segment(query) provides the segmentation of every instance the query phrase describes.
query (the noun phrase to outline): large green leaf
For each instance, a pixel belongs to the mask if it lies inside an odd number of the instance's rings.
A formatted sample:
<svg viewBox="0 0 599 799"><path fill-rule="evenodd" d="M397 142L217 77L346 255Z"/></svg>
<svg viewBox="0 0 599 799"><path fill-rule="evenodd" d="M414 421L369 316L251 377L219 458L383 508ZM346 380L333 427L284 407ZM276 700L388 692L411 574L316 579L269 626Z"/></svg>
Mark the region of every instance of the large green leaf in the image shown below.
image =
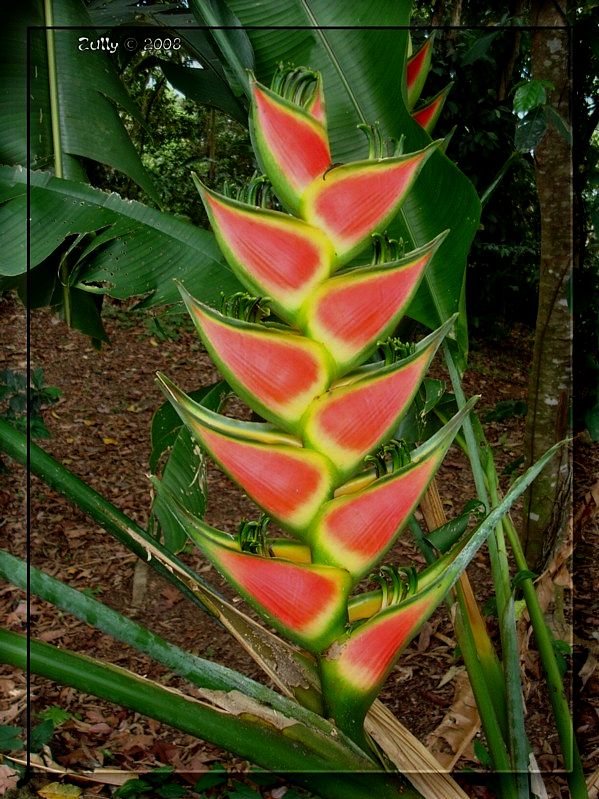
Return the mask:
<svg viewBox="0 0 599 799"><path fill-rule="evenodd" d="M118 298L145 295L144 305L178 302L181 298L172 278L180 280L193 295L213 304L219 303L221 290L228 294L240 289L238 282L223 260L212 234L170 215L157 211L137 202L124 200L115 194L109 194L82 184L56 178L47 173L31 172L31 201L30 249L31 267L38 267L73 234L93 234L78 255L71 274L75 287L105 293ZM26 272L26 231L22 223L26 213L26 172L19 168L0 167L0 201L8 197L0 209L0 229L3 245L0 261L0 275L15 277ZM30 277L36 281L35 269Z"/></svg>
<svg viewBox="0 0 599 799"><path fill-rule="evenodd" d="M75 26L52 30L49 42L43 27L47 23L41 0L30 3L17 3L5 17L0 35L0 73L2 89L0 97L0 161L9 164L27 164L27 143L25 135L27 110L27 66L30 70L31 90L29 103L30 137L30 164L35 168L47 169L55 165L54 141L58 138L62 160L62 177L85 181L85 172L80 161L81 157L107 164L125 173L134 180L156 201L157 195L119 116L119 109L142 121L139 110L126 91L108 54L100 50L80 50L82 37L95 41L102 32L89 28L91 22L83 3L78 0L52 0L51 5L54 26ZM53 117L50 98L50 77L56 78L58 113ZM27 65L27 25L37 27L30 30L30 61Z"/></svg>
<svg viewBox="0 0 599 799"><path fill-rule="evenodd" d="M190 8L196 19L210 27L210 33L217 49L224 58L224 62L230 70L228 78L235 93L239 94L248 89L248 79L247 70L254 70L254 58L253 49L246 31L240 25L240 21L234 14L225 0L190 0Z"/></svg>
<svg viewBox="0 0 599 799"><path fill-rule="evenodd" d="M379 123L383 136L396 139L405 136L405 151L417 150L429 143L431 139L410 116L405 103L405 66L407 54L407 31L389 26L408 26L410 17L410 2L403 0L391 4L386 0L356 0L340 5L324 0L289 0L285 3L269 0L228 0L230 6L245 26L254 48L257 78L267 84L280 61L306 65L323 73L330 140L334 161L347 161L365 157L367 150L364 135L356 126L361 123ZM447 228L451 231L438 251L408 312L411 317L434 329L459 310L467 255L479 219L480 205L472 184L442 151L438 151L428 160L389 233L402 238L408 247L420 247ZM462 314L459 339L463 351L467 346L465 321ZM248 26L263 25L267 19L271 29L253 29ZM340 26L355 26L344 30Z"/></svg>
<svg viewBox="0 0 599 799"><path fill-rule="evenodd" d="M191 100L221 109L231 117L243 123L247 121L247 104L241 91L232 89L227 78L227 64L219 59L217 37L223 37L231 43L230 53L234 52L242 70L253 67L253 57L251 45L245 31L239 27L239 22L222 1L218 3L203 4L203 8L212 12L218 23L236 28L228 30L199 29L194 16L183 6L157 4L142 6L132 4L129 0L93 0L86 7L95 24L111 26L147 26L150 30L140 30L138 35L134 27L127 27L122 36L117 30L113 33L123 42L125 37L136 39L140 47L146 38L163 38L165 33L173 39L180 39L187 54L202 65L202 75L198 74L198 69L162 59L155 59L170 83ZM126 64L132 55L122 46L118 51L121 64ZM233 85L238 86L239 82L229 70L229 77ZM163 30L151 37L151 27Z"/></svg>
<svg viewBox="0 0 599 799"><path fill-rule="evenodd" d="M198 738L212 742L267 769L296 772L295 780L314 787L323 785L322 796L352 799L364 799L373 794L367 785L375 783L378 796L387 799L404 797L414 799L418 795L389 778L377 780L377 766L369 757L335 729L325 732L270 708L236 690L228 691L200 689L200 699L189 697L180 692L116 666L35 640L31 641L29 662L25 636L2 629L0 633L0 661L23 669L29 667L33 672L88 693L101 697L171 725Z"/></svg>

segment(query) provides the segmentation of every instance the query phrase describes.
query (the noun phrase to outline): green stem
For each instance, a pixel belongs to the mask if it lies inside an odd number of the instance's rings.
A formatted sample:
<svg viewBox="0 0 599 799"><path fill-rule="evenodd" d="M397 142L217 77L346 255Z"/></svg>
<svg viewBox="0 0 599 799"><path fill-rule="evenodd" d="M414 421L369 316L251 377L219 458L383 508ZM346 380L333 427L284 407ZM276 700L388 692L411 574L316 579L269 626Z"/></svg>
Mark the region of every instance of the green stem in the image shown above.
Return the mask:
<svg viewBox="0 0 599 799"><path fill-rule="evenodd" d="M505 726L504 691L502 671L486 629L474 632L469 621L468 603L462 587L458 582L455 589L457 602L457 611L454 623L454 629L459 648L467 671L492 759L497 771L510 771L510 763L501 731ZM434 563L435 558L416 519L412 516L409 523L418 545L428 564ZM503 776L500 787L503 796L517 796L510 784L510 776ZM447 601L451 611L451 601ZM481 641L481 632L484 637Z"/></svg>
<svg viewBox="0 0 599 799"><path fill-rule="evenodd" d="M468 673L478 709L480 714L483 729L494 769L498 776L500 796L504 799L518 799L518 791L511 772L511 761L500 730L500 725L488 687L485 675L477 655L476 645L470 627L465 621L468 617L461 588L457 585L456 590L460 612L456 615L456 634L459 639L464 660L468 665Z"/></svg>
<svg viewBox="0 0 599 799"><path fill-rule="evenodd" d="M485 690L489 696L494 707L493 716L487 722L488 727L498 722L502 730L506 730L505 697L502 669L483 619L473 597L474 606L470 607L462 586L457 586L461 600L458 604L458 614L462 615L461 624L454 623L456 638L472 685L480 674L485 682ZM436 559L416 518L412 514L409 523L416 542L426 561L430 566ZM470 646L462 630L467 624L475 645ZM448 599L446 603L451 614L452 602ZM478 624L473 624L472 618L475 612Z"/></svg>
<svg viewBox="0 0 599 799"><path fill-rule="evenodd" d="M545 620L532 579L527 577L520 584L529 614L542 665L547 679L549 697L552 707L568 780L571 796L575 799L587 799L588 793L577 743L574 734L572 719L552 641L552 636ZM522 572L529 571L528 566L519 537L510 519L507 515L502 522L510 544L518 570ZM499 501L496 473L494 479L489 481L489 489L494 503Z"/></svg>
<svg viewBox="0 0 599 799"><path fill-rule="evenodd" d="M524 720L524 710L518 654L518 645L515 612L511 598L510 575L502 525L498 524L488 540L488 545L492 574L496 596L503 656L504 681L508 716L508 738L512 764L518 788L518 796L527 799L529 795L528 774L528 751L529 747ZM470 417L466 416L463 422L463 431L478 498L490 510L489 498L485 483L485 473L480 459L479 450ZM458 369L448 343L444 342L444 354L458 408L463 407L466 402Z"/></svg>
<svg viewBox="0 0 599 799"><path fill-rule="evenodd" d="M180 730L236 753L264 768L293 774L293 780L307 786L332 799L371 799L372 785L378 778L375 765L364 756L344 756L340 748L335 759L331 759L322 749L324 742L303 724L289 724L278 714L260 717L260 706L235 705L236 697L220 692L204 692L203 700L196 700L115 666L99 662L85 656L33 640L31 644L30 669L36 674L94 695L176 727ZM0 629L0 661L22 669L26 667L26 636ZM390 799L397 799L401 796L419 796L414 793L403 793L392 777L381 775L377 794Z"/></svg>
<svg viewBox="0 0 599 799"><path fill-rule="evenodd" d="M46 40L47 54L52 137L54 158L54 170L57 178L64 178L62 154L62 146L60 124L60 115L56 58L54 23L52 0L44 0L44 11L46 30ZM68 266L66 258L62 257L60 264L60 274L62 287L64 314L66 323L70 326L72 317L70 293L68 281Z"/></svg>
<svg viewBox="0 0 599 799"><path fill-rule="evenodd" d="M532 580L528 578L522 582L521 586L531 621L541 661L547 680L550 701L552 706L568 779L571 795L575 799L586 799L588 793L576 740L574 735L572 718L565 693L550 634L543 616ZM519 571L529 571L519 537L509 517L502 519L502 529L507 536ZM497 488L498 480L493 460L489 456L486 460L487 466L483 473L485 484L485 495L488 487L493 505L497 505L500 499ZM471 459L473 469L482 471L480 453L480 447L489 448L482 432L480 444L475 443L473 433L470 443L466 440L467 447L466 452ZM464 424L464 432L466 437L466 424ZM459 384L460 394L464 395Z"/></svg>

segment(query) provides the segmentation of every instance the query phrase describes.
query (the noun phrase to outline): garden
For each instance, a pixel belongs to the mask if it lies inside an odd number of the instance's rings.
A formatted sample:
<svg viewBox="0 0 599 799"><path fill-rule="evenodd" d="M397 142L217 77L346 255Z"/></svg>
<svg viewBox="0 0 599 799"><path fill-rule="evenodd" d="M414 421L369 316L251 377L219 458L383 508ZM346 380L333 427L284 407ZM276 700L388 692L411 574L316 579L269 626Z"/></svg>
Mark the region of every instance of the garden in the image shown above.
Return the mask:
<svg viewBox="0 0 599 799"><path fill-rule="evenodd" d="M357 3L342 10L330 3L200 2L173 4L46 0L11 14L6 29L14 44L1 66L21 91L4 100L8 125L0 132L3 252L0 267L0 495L2 499L0 793L17 796L306 797L595 797L599 786L596 653L597 366L595 216L596 154L592 27L595 11L583 9L580 28L549 3L517 4L505 14L459 4ZM568 62L575 31L582 79L573 85ZM571 170L572 132L579 138Z"/></svg>

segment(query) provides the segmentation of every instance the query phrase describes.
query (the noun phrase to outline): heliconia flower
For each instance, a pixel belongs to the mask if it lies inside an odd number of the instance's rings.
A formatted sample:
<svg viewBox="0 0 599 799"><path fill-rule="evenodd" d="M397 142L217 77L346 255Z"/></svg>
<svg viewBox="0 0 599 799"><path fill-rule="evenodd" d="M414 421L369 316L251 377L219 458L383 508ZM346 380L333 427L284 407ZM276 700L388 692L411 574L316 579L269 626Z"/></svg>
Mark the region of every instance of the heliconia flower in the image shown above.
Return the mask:
<svg viewBox="0 0 599 799"><path fill-rule="evenodd" d="M421 342L414 354L394 364L370 364L335 384L310 405L302 422L304 444L327 455L341 474L347 477L354 472L366 455L376 449L382 441L390 436L411 402L442 339L451 328L456 320L452 319Z"/></svg>
<svg viewBox="0 0 599 799"><path fill-rule="evenodd" d="M205 346L223 376L240 397L257 413L282 428L294 432L308 405L318 396L325 392L330 382L331 365L327 351L322 345L289 330L228 317L195 300L181 287L183 298Z"/></svg>
<svg viewBox="0 0 599 799"><path fill-rule="evenodd" d="M159 374L158 378L167 397L192 434L226 473L270 516L278 521L282 526L301 537L325 500L332 496L336 475L330 461L320 453L303 448L299 440L266 424L240 422L211 411L196 403L164 376Z"/></svg>
<svg viewBox="0 0 599 799"><path fill-rule="evenodd" d="M334 565L348 570L356 582L363 577L394 543L433 477L464 418L470 411L475 402L471 401L460 411L439 431L413 453L411 463L396 471L378 478L361 490L337 496L325 504L313 524L308 538L314 561Z"/></svg>
<svg viewBox="0 0 599 799"><path fill-rule="evenodd" d="M369 243L373 233L382 231L398 212L400 206L425 162L441 143L434 142L423 149L406 155L375 160L360 161L334 167L313 180L302 196L299 213L303 219L325 232L333 243L335 251L335 265L340 266L347 263Z"/></svg>
<svg viewBox="0 0 599 799"><path fill-rule="evenodd" d="M370 141L368 160L331 166L322 80L310 69L278 67L270 90L251 79L251 134L258 160L267 175L254 178L243 202L220 195L196 181L218 243L235 275L250 292L266 298L279 319L254 322L255 307L262 313L258 298L237 294L221 313L181 292L202 341L227 382L266 423L244 422L223 416L196 403L168 379L159 375L162 389L193 436L219 466L268 515L296 539L267 537L268 517L242 524L237 537L218 530L193 516L160 484L178 521L210 561L258 613L292 641L314 654L322 675L323 709L359 744L364 743L363 722L366 711L401 650L447 592L468 560L454 549L416 578L414 569L402 570L409 576L404 584L390 567L381 568L394 582L390 601L387 586L350 599L350 592L392 546L427 488L475 398L410 456L402 442L388 441L411 404L436 351L454 323L450 318L412 351L394 341L385 346L381 340L393 334L448 231L400 258L401 245L385 233L430 155L443 144L436 141L418 152L387 156L389 148L378 125L363 125ZM430 66L432 38L406 64L410 108L417 101ZM288 214L251 205L269 180ZM413 116L429 131L440 110L446 91ZM348 265L371 242L374 248L373 262L366 266ZM382 343L386 361L365 363Z"/></svg>
<svg viewBox="0 0 599 799"><path fill-rule="evenodd" d="M263 170L267 173L278 196L291 210L297 211L300 199L308 185L327 170L331 163L331 158L325 126L317 118L323 114L322 98L315 99L315 105L310 112L285 99L253 80L251 84L252 92L252 109L250 119L250 133L255 151Z"/></svg>
<svg viewBox="0 0 599 799"><path fill-rule="evenodd" d="M402 651L442 600L449 587L440 581L397 605L386 608L332 644L321 659L321 670L323 691L328 703L328 715L349 734L360 735L365 715Z"/></svg>
<svg viewBox="0 0 599 799"><path fill-rule="evenodd" d="M377 341L389 335L397 324L415 293L426 268L446 235L442 233L431 242L423 247L413 251L398 261L352 269L334 276L321 284L307 300L296 321L311 338L324 344L336 364L336 375L342 375L363 361L376 349Z"/></svg>
<svg viewBox="0 0 599 799"><path fill-rule="evenodd" d="M460 555L477 531L468 534L446 554L415 576L415 586L398 601L387 605L376 595L381 592L371 592L363 598L359 596L350 602L350 620L359 621L372 609L374 614L332 644L321 658L321 673L324 693L328 700L328 711L343 728L350 732L360 733L364 716L403 650L451 589L465 565Z"/></svg>
<svg viewBox="0 0 599 799"><path fill-rule="evenodd" d="M351 577L344 570L324 565L298 563L276 557L266 557L241 550L239 543L234 537L184 513L178 502L171 500L170 506L188 535L199 547L220 573L230 581L244 598L276 628L284 632L286 636L310 651L320 651L343 633L347 622L347 601L351 585Z"/></svg>
<svg viewBox="0 0 599 799"><path fill-rule="evenodd" d="M217 240L229 264L239 279L250 291L270 298L272 305L284 319L291 321L303 302L330 273L332 265L333 249L330 240L318 229L290 215L246 204L218 194L206 188L196 178L196 185L202 198Z"/></svg>
<svg viewBox="0 0 599 799"><path fill-rule="evenodd" d="M425 130L430 134L434 127L442 110L443 106L451 88L452 84L450 84L442 90L426 105L412 113L412 118Z"/></svg>
<svg viewBox="0 0 599 799"><path fill-rule="evenodd" d="M407 105L409 110L413 109L420 96L430 69L432 53L433 36L431 35L424 43L418 51L409 58L406 67L407 99Z"/></svg>

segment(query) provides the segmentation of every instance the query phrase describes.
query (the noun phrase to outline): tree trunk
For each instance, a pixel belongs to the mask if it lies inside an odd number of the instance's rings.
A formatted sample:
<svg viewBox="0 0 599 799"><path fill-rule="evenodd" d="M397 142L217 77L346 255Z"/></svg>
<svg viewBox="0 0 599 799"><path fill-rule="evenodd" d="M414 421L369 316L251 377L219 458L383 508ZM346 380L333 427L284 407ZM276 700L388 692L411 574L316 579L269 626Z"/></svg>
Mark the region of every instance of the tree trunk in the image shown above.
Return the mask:
<svg viewBox="0 0 599 799"><path fill-rule="evenodd" d="M550 121L549 126L535 153L535 174L541 214L541 247L538 312L529 388L525 446L527 464L533 463L554 443L569 434L572 391L572 318L569 306L569 288L572 266L572 184L571 147ZM523 542L529 563L538 569L563 535L570 512L571 456L567 447L546 468L534 484L525 500L525 523ZM570 38L564 15L555 1L535 0L532 10L532 23L540 27L533 32L532 51L532 78L550 81L555 88L549 93L548 104L569 123L570 82L569 78Z"/></svg>

